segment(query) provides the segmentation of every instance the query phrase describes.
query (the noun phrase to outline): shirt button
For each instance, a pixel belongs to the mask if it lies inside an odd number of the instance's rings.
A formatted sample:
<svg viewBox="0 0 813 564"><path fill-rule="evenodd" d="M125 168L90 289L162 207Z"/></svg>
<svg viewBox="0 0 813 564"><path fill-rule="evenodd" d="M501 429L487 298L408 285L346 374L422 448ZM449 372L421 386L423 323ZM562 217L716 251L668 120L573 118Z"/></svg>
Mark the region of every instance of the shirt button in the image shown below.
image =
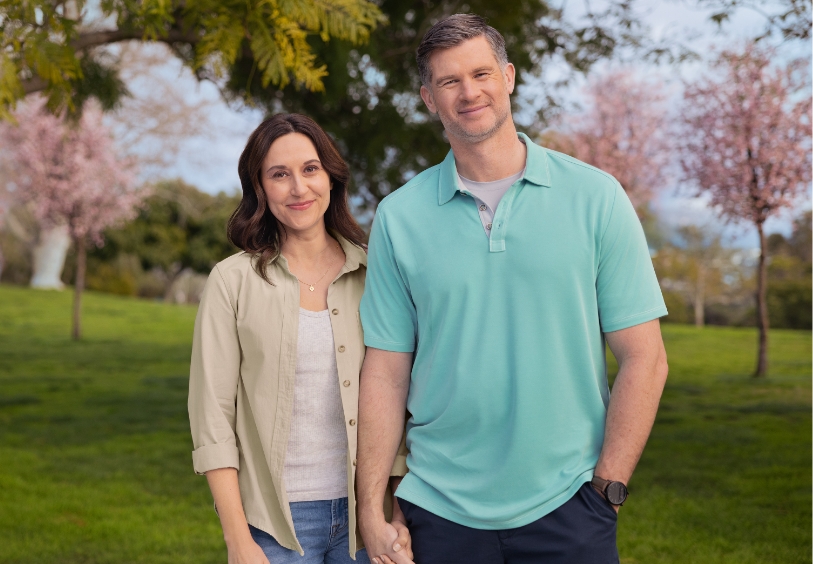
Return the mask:
<svg viewBox="0 0 813 564"><path fill-rule="evenodd" d="M352 462L352 465L355 466L357 465L357 461L355 458Z"/></svg>
<svg viewBox="0 0 813 564"><path fill-rule="evenodd" d="M350 421L349 419L349 425L351 426L355 426L356 422L356 420L355 419L351 419Z"/></svg>
<svg viewBox="0 0 813 564"><path fill-rule="evenodd" d="M488 230L491 230L492 226L492 223L488 223L486 226L487 231Z"/></svg>
<svg viewBox="0 0 813 564"><path fill-rule="evenodd" d="M344 345L340 345L338 348L338 350L340 353L345 351L346 350Z"/></svg>
<svg viewBox="0 0 813 564"><path fill-rule="evenodd" d="M479 207L479 210L482 211L486 211L487 207L485 204L481 204Z"/></svg>
<svg viewBox="0 0 813 564"><path fill-rule="evenodd" d="M332 310L332 314L334 315L338 315L339 311L339 310L335 308Z"/></svg>
<svg viewBox="0 0 813 564"><path fill-rule="evenodd" d="M343 387L349 387L350 385L350 381L348 380L343 381Z"/></svg>

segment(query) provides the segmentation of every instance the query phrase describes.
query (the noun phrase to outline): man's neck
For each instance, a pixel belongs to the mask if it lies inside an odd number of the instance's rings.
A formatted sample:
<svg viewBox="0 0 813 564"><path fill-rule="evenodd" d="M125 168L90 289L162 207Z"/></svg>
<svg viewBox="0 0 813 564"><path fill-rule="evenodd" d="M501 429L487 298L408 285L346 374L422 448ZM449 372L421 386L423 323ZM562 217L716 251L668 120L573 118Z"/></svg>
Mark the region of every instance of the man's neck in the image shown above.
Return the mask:
<svg viewBox="0 0 813 564"><path fill-rule="evenodd" d="M507 120L504 126L494 135L487 139L475 143L471 143L449 135L458 174L470 180L478 182L488 182L503 179L518 173L525 168L527 150L524 143L519 140L515 126L511 120Z"/></svg>

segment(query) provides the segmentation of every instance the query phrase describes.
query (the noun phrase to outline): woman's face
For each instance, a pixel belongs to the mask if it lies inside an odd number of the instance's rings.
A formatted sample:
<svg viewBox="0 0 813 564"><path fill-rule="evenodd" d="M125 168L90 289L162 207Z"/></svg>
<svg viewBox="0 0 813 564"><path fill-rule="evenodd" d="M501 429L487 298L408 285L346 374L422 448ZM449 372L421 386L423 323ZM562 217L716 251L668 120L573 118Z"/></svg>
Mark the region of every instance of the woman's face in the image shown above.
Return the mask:
<svg viewBox="0 0 813 564"><path fill-rule="evenodd" d="M273 142L263 162L261 174L261 183L267 199L269 210L289 231L303 233L316 229L324 229L324 215L330 202L331 181L328 174L323 167L315 147L309 137L300 133L288 133Z"/></svg>

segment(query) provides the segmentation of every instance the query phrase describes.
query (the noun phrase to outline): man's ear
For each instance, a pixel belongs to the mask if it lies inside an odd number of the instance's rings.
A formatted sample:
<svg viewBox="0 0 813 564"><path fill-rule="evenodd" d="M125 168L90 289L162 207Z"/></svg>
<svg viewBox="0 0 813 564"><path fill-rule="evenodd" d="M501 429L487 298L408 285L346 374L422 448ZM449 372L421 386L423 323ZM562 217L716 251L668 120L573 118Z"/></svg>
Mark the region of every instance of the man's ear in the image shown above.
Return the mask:
<svg viewBox="0 0 813 564"><path fill-rule="evenodd" d="M516 71L514 65L509 62L506 66L503 72L506 82L506 84L509 94L513 93L515 86L515 75Z"/></svg>
<svg viewBox="0 0 813 564"><path fill-rule="evenodd" d="M420 95L425 104L430 112L430 113L435 114L437 113L437 109L434 103L432 95L430 91L427 87L422 85L420 89Z"/></svg>

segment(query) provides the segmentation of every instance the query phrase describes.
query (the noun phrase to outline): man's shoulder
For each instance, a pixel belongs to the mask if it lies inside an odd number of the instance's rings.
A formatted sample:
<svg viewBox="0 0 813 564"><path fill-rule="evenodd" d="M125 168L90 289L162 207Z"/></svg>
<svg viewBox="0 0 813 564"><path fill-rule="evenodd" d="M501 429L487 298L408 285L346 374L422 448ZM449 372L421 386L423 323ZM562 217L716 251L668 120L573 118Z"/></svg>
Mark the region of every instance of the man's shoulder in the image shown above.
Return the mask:
<svg viewBox="0 0 813 564"><path fill-rule="evenodd" d="M423 171L415 176L402 186L385 197L379 204L377 213L385 212L392 213L396 210L409 213L423 206L437 204L438 200L437 194L440 168L440 163Z"/></svg>
<svg viewBox="0 0 813 564"><path fill-rule="evenodd" d="M554 185L563 183L568 186L577 186L594 187L598 189L607 189L613 191L620 186L617 180L610 174L598 168L566 154L544 147L540 146L546 153L548 158L550 171Z"/></svg>

